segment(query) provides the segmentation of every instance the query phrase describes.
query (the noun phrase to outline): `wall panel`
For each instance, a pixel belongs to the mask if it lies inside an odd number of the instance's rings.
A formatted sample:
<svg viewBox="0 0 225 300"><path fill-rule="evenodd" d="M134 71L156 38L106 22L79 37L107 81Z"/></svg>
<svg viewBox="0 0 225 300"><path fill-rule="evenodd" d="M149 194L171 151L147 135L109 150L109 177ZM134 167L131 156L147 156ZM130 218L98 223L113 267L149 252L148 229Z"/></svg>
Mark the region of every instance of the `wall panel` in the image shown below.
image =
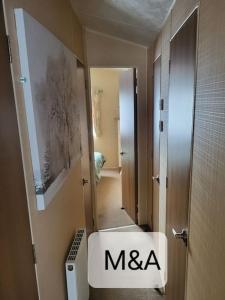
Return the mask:
<svg viewBox="0 0 225 300"><path fill-rule="evenodd" d="M35 245L37 260L36 268L40 298L42 300L62 300L66 299L66 294L64 264L65 256L72 237L76 229L83 226L85 222L84 217L83 196L81 182L81 165L79 160L73 168L62 187L46 210L42 212L38 212L36 208L36 197L34 193L33 173L31 161L31 156L29 144L25 110L23 102L23 94L21 85L18 80L20 73L20 67L18 55L17 40L13 8L23 8L53 33L70 49L74 52L76 56L83 60L82 28L73 12L70 4L68 0L42 0L38 1L32 0L4 0L7 30L10 37L12 52L12 69L14 84L15 97L21 144L23 160L31 227L33 242Z"/></svg>
<svg viewBox="0 0 225 300"><path fill-rule="evenodd" d="M190 245L188 261L187 300L206 300L215 299L220 300L224 299L225 291L224 279L225 277L225 220L224 216L225 208L225 203L224 199L225 191L225 94L225 21L225 2L221 0L216 1L202 0L200 8L199 33L198 65L195 122L192 187L191 196L190 225Z"/></svg>
<svg viewBox="0 0 225 300"><path fill-rule="evenodd" d="M200 4L199 11L199 35L197 77L194 140L193 167L190 209L190 239L188 255L187 277L186 300L208 300L215 299L220 300L224 299L225 289L224 281L225 275L224 265L225 261L225 220L224 216L225 208L224 196L225 192L225 135L225 55L225 20L224 16L225 4L223 0L212 1L208 0L177 0L169 17L171 21L171 32L169 28L169 18L160 34L162 59L162 96L165 100L165 111L161 114L166 129L168 109L169 51L169 38L174 35L197 4ZM166 161L167 149L166 142L167 130L161 140L161 176L165 176L167 165ZM166 195L164 190L160 195L162 201ZM162 180L160 190L165 189L165 184ZM156 57L158 54L159 45L154 52Z"/></svg>

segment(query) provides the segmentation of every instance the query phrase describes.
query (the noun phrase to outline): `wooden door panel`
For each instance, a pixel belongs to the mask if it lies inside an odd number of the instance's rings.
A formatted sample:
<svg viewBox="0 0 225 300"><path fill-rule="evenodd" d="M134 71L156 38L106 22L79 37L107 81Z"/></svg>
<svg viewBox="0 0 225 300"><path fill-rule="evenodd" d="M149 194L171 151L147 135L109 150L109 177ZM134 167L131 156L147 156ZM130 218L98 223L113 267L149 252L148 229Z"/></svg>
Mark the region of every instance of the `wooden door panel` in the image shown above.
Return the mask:
<svg viewBox="0 0 225 300"><path fill-rule="evenodd" d="M160 112L161 85L161 59L160 57L155 61L154 66L154 93L153 116L153 173L152 171L153 177L153 230L158 232L159 228L159 178L157 181L157 176L159 176L160 172L160 134L159 130Z"/></svg>
<svg viewBox="0 0 225 300"><path fill-rule="evenodd" d="M175 36L171 42L170 82L169 95L169 111L168 134L168 188L167 197L167 226L168 248L168 273L167 300L184 300L187 250L185 243L180 239L175 239L172 233L172 227L178 232L188 228L188 215L189 199L190 179L192 148L193 121L195 82L196 52L196 37L197 13L195 12L187 21Z"/></svg>
<svg viewBox="0 0 225 300"><path fill-rule="evenodd" d="M123 206L132 219L136 222L136 181L135 174L136 170L135 166L136 158L135 150L136 146L135 141L135 131L136 133L135 125L135 90L134 86L135 78L135 70L131 69L121 72L120 79L120 91L119 95L120 99L120 128L121 148L122 156L121 154L122 174L122 200Z"/></svg>
<svg viewBox="0 0 225 300"><path fill-rule="evenodd" d="M30 226L29 221L27 202L23 169L16 112L10 69L9 59L3 13L2 4L1 2L0 7L0 78L1 82L0 95L0 167L0 191L1 195L0 202L0 264L0 300L16 300L20 299L27 300L34 300L38 299L35 270L34 266Z"/></svg>
<svg viewBox="0 0 225 300"><path fill-rule="evenodd" d="M93 232L94 228L93 223L93 208L92 201L91 178L90 154L89 134L88 123L87 101L85 85L85 78L84 67L78 63L77 74L77 95L79 99L80 106L80 110L81 136L82 158L81 160L82 166L83 194L85 211L85 215L87 235Z"/></svg>

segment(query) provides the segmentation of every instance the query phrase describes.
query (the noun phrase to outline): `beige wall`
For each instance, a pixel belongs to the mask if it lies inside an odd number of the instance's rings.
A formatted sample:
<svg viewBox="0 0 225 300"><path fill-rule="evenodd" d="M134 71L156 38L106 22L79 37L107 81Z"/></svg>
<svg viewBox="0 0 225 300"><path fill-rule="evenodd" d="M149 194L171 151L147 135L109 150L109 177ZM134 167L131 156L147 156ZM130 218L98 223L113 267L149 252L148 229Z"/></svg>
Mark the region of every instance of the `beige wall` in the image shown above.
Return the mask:
<svg viewBox="0 0 225 300"><path fill-rule="evenodd" d="M82 60L83 58L82 35L82 29L76 17L73 13L68 0L42 0L38 1L32 0L7 0L5 3L5 11L7 19L7 29L10 36L13 56L13 63L12 65L19 127L20 133L25 175L33 242L36 248L37 262L36 268L40 295L40 300L62 300L66 299L65 292L65 279L64 262L66 253L72 237L76 229L84 225L84 219L83 196L81 182L81 165L79 160L73 169L72 169L63 186L46 210L42 212L36 211L36 198L34 192L34 186L30 152L25 113L23 102L23 97L21 85L17 82L20 72L13 8L18 7L26 9L32 16L38 20L52 32Z"/></svg>
<svg viewBox="0 0 225 300"><path fill-rule="evenodd" d="M148 182L148 167L147 160L148 156L147 141L146 137L147 135L147 129L149 125L147 122L147 52L148 48L125 41L105 35L86 30L87 62L89 67L136 67L138 71L138 113L138 151L139 155L138 160L138 183L139 187L138 196L139 213L138 218L140 224L146 224L148 220L147 215L147 202L151 197L151 191Z"/></svg>
<svg viewBox="0 0 225 300"><path fill-rule="evenodd" d="M198 48L197 55L198 60L197 71L196 103L195 118L192 180L190 206L190 222L186 299L191 300L208 300L215 299L220 300L224 299L225 289L224 281L225 275L224 265L225 261L225 236L224 232L225 224L224 212L225 208L224 196L225 192L225 159L224 144L225 121L224 116L225 104L224 100L225 96L224 84L225 78L224 74L225 64L224 44L225 38L225 20L224 16L225 4L223 0L212 1L208 0L201 0L199 8ZM162 178L160 186L160 200L165 207L166 203L166 193L165 180L167 164L165 159L167 155L167 135L168 101L169 63L169 40L177 31L199 1L191 0L177 0L175 5L156 43L155 56L162 55L162 82L161 93L165 100L165 110L161 116L165 123L166 132L161 136L160 153L161 160L160 167L160 179ZM165 208L161 211L161 218L165 218Z"/></svg>
<svg viewBox="0 0 225 300"><path fill-rule="evenodd" d="M106 162L104 168L119 168L118 151L118 129L119 107L119 76L120 72L118 70L99 68L91 68L91 86L93 90L98 89L104 90L101 96L101 137L94 137L94 147L95 151L101 152L105 156Z"/></svg>

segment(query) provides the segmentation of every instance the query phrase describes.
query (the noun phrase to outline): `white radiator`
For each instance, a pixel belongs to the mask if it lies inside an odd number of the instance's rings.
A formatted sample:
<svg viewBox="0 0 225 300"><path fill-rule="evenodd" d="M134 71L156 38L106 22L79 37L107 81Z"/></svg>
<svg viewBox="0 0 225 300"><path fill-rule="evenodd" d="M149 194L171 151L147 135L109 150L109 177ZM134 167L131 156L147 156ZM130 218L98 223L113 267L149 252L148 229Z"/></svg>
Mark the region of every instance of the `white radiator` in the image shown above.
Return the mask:
<svg viewBox="0 0 225 300"><path fill-rule="evenodd" d="M67 284L68 300L89 300L89 288L87 270L87 241L86 234L85 230L81 229L76 234L71 246L65 265L66 269L66 276Z"/></svg>

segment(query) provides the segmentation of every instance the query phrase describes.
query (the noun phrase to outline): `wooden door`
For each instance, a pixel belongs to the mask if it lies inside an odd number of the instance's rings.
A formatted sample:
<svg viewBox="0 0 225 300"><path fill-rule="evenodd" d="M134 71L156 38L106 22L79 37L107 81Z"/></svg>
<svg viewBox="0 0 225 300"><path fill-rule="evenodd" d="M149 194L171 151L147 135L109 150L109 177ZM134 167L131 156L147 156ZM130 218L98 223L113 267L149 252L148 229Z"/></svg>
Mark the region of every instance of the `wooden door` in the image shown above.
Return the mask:
<svg viewBox="0 0 225 300"><path fill-rule="evenodd" d="M154 93L153 116L153 173L152 171L153 177L153 230L158 232L159 228L159 190L160 178L159 174L160 170L160 127L159 129L160 121L160 107L161 85L161 57L160 57L155 61L154 66Z"/></svg>
<svg viewBox="0 0 225 300"><path fill-rule="evenodd" d="M91 158L90 147L89 140L90 142L89 132L90 130L88 120L88 108L86 91L85 86L85 72L83 66L78 62L77 75L77 94L79 98L80 108L81 137L82 157L81 161L82 165L82 174L83 192L85 212L86 226L87 233L88 235L94 231L93 214L92 196L91 181Z"/></svg>
<svg viewBox="0 0 225 300"><path fill-rule="evenodd" d="M185 284L186 266L187 248L183 240L175 237L172 231L179 233L184 229L188 229L189 194L192 151L193 119L195 88L196 49L196 39L197 13L195 12L186 22L175 36L171 42L171 55L169 101L168 145L168 187L167 210L167 225L168 247L168 273L167 300L184 300Z"/></svg>
<svg viewBox="0 0 225 300"><path fill-rule="evenodd" d="M10 69L9 55L7 45L2 5L0 4L0 77L1 84L0 91L0 186L0 271L0 300L16 300L20 299L27 300L37 300L38 296L32 247L31 234L29 220L26 194L23 169L16 112Z"/></svg>
<svg viewBox="0 0 225 300"><path fill-rule="evenodd" d="M137 181L136 166L137 162L136 147L136 83L136 73L134 69L127 69L129 70L122 71L120 77L120 90L119 94L120 112L120 126L121 148L121 155L122 177L122 200L123 206L128 214L133 220L135 223L137 220L137 186L136 188Z"/></svg>

